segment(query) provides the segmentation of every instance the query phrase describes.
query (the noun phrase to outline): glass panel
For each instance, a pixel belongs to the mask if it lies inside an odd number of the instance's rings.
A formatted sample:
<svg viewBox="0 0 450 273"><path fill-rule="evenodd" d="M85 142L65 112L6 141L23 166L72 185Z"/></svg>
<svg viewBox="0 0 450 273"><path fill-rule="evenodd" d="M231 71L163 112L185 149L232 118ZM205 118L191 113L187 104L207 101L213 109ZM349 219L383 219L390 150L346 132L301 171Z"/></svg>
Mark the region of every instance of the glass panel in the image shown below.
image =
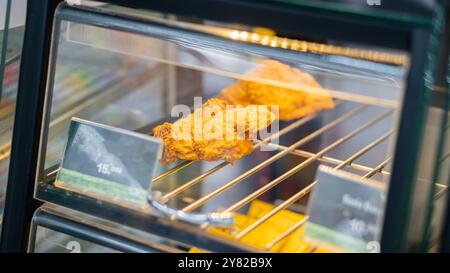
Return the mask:
<svg viewBox="0 0 450 273"><path fill-rule="evenodd" d="M258 63L265 59L263 56L237 54L210 48L174 43L166 40L65 21L61 25L62 32L59 41L51 107L50 142L47 146L46 169L59 162L65 141L68 122L74 116L131 130L135 130L158 121L167 115L177 98L192 104L194 95L202 95L206 99L217 95L223 89L235 81L240 79ZM324 62L322 56L299 55L297 60L290 59L282 60L286 64L296 67L318 79L330 95L337 99L393 109L398 108L403 88L404 70L398 67L374 63L362 62L358 64L358 60L335 59L331 57ZM314 94L322 90L312 87L299 85L265 76L256 76L247 75L246 80L293 90L305 90ZM179 71L196 80L185 86L180 84L174 86L171 70Z"/></svg>
<svg viewBox="0 0 450 273"><path fill-rule="evenodd" d="M446 72L449 58L442 57L440 66L444 71L437 71L435 80L436 84L432 89L432 105L428 111L428 117L427 124L429 124L426 130L423 148L421 160L422 166L427 166L427 172L419 168L419 181L423 181L425 177L430 181L434 182L434 186L430 189L429 196L430 200L427 209L427 221L421 246L421 251L438 251L440 247L440 243L443 230L443 224L446 207L448 203L448 188L450 181L450 135L449 131L450 125L450 114L449 110L450 104L450 92L448 78L450 71ZM448 44L444 52L445 57L448 53ZM450 31L448 28L446 36L450 35ZM435 147L429 144L435 142Z"/></svg>
<svg viewBox="0 0 450 273"><path fill-rule="evenodd" d="M47 118L48 126L41 151L40 179L36 196L43 199L50 191L65 197L74 196L54 187L52 178L61 160L70 119L75 117L149 134L157 125L177 120L179 115L171 115L174 106L182 104L194 109L194 97L202 97L204 103L207 99L219 97L228 100L252 98L263 104L280 104L279 140L271 144L272 150L266 151L257 148L250 154L231 164L225 162L200 160L189 162L179 160L167 165L160 165L158 179L154 179L154 189L160 191L169 206L187 211L210 212L225 209L238 212L247 217L261 217L261 211L289 210L297 215L304 215L308 197L293 199L292 206L278 207L293 198L314 181L318 164L324 164L357 175L364 181L382 181L385 187L389 180L398 114L403 96L405 76L408 71L408 57L405 53L303 41L296 38L270 36L257 31L238 30L228 26L178 22L173 16L151 16L141 11L140 16L147 23L136 28L148 33L138 34L134 31L115 30L66 20L58 22L59 34L53 38L55 48L54 63L50 70L50 84L48 90ZM322 99L332 99L334 106L322 106L315 108L313 98L320 93ZM301 107L316 109L305 114L293 115ZM90 210L107 209L107 204L97 203ZM297 100L299 95L304 99L289 110L289 105ZM244 242L263 249L261 242ZM184 27L185 31L173 31L173 25ZM70 199L64 199L64 205L71 207ZM162 26L153 22L168 22ZM243 97L238 92L246 92ZM284 251L276 247L274 251Z"/></svg>
<svg viewBox="0 0 450 273"><path fill-rule="evenodd" d="M448 204L448 197L449 199L448 188L450 185L450 135L449 131L450 125L450 114L446 108L447 117L445 126L442 129L442 133L441 137L443 138L442 147L442 151L439 155L434 172L434 178L437 184L435 187L433 194L433 202L432 206L433 208L431 220L429 234L427 238L427 247L432 251L438 251L440 246L440 242L443 230L443 222L445 219L444 214L446 210L446 204Z"/></svg>
<svg viewBox="0 0 450 273"><path fill-rule="evenodd" d="M99 245L62 233L43 227L37 226L35 247L33 252L38 253L119 253L116 250Z"/></svg>
<svg viewBox="0 0 450 273"><path fill-rule="evenodd" d="M4 204L8 175L10 148L14 119L18 80L19 76L20 56L22 46L25 20L26 0L19 0L15 1L7 0L0 0L0 27L0 99L1 97L0 106L0 230Z"/></svg>
<svg viewBox="0 0 450 273"><path fill-rule="evenodd" d="M444 108L430 106L427 110L427 116L423 138L423 145L421 150L418 168L415 202L413 209L415 213L411 218L411 223L409 229L409 250L425 252L431 249L438 249L441 232L443 217L448 196L448 180L450 163L447 159L450 152L449 145L450 137L447 132L449 114L448 109L448 103L444 103ZM443 99L448 101L448 95L444 93Z"/></svg>
<svg viewBox="0 0 450 273"><path fill-rule="evenodd" d="M417 169L416 188L413 194L413 214L410 220L408 235L408 250L425 252L439 249L444 219L446 203L448 196L448 179L450 163L447 159L450 152L449 147L450 137L448 133L450 97L448 80L449 72L450 13L446 4L437 8L434 20L433 37L430 41L428 66L425 75L426 88L429 98L426 110L426 119L424 123L423 135L420 146Z"/></svg>
<svg viewBox="0 0 450 273"><path fill-rule="evenodd" d="M109 243L119 236L123 239L123 243L130 239L130 242L135 242L147 247L146 251L159 253L160 252L185 252L192 247L182 243L127 227L119 223L109 221L73 210L58 206L56 206L46 203L39 208L40 211L57 217L52 219L58 221L64 221L57 228L51 225L59 223L53 222L46 222L45 226L36 225L36 233L30 237L35 237L34 246L34 252L79 252L83 253L104 252L117 252L118 250L99 245L101 241L105 240L105 244ZM94 243L81 239L76 236L70 236L65 233L64 228L71 227L71 222L82 222L88 232L99 232L103 234L99 244Z"/></svg>

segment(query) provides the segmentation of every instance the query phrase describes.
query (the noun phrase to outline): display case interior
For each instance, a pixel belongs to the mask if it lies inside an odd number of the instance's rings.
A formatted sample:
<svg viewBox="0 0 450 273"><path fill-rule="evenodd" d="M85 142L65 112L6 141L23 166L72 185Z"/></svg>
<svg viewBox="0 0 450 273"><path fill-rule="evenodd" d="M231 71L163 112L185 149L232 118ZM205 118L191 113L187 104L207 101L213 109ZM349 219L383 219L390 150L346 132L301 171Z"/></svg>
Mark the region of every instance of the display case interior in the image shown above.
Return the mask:
<svg viewBox="0 0 450 273"><path fill-rule="evenodd" d="M184 247L176 246L185 251L202 249L212 251L245 249L281 252L312 252L331 251L303 241L302 234L307 217L308 197L315 185L318 166L323 165L358 176L362 182L378 184L387 189L390 178L399 119L410 61L408 52L339 43L311 41L304 37L282 37L273 30L248 26L182 20L176 16L125 9L112 6L91 8L63 6L57 11L54 30L46 96L46 101L35 197L41 200L102 217L121 225L133 225L164 238L178 240ZM54 184L64 151L71 119L75 117L152 136L156 127L166 122L175 123L181 116L173 110L176 105L186 105L192 110L213 98L219 98L229 104L278 104L279 112L268 136L254 140L249 154L233 162L217 160L182 160L183 156L168 165L157 163L157 173L151 182L154 190L160 192L164 203L185 213L235 212L236 225L230 228L212 228L207 225L195 226L159 216L155 211L141 211L124 208L112 199L98 200L86 192L72 191ZM191 239L182 234L194 234ZM447 186L435 183L441 189Z"/></svg>

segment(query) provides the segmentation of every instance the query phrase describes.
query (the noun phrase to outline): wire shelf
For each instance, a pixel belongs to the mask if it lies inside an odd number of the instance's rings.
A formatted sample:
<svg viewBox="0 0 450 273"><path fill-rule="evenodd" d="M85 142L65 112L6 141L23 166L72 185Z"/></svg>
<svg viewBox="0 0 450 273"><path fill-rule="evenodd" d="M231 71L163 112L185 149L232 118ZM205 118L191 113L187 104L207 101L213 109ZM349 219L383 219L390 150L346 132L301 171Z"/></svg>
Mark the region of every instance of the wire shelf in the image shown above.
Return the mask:
<svg viewBox="0 0 450 273"><path fill-rule="evenodd" d="M340 145L350 141L357 136L383 120L393 115L394 111L390 109L384 109L381 113L345 135L339 138L317 152L311 152L300 149L302 146L322 135L334 127L338 127L353 118L364 113L370 106L366 105L357 105L341 115L336 114L334 119L306 136L299 139L294 143L288 146L270 143L273 139L278 138L306 124L321 115L322 113L312 115L295 121L283 128L278 132L265 139L255 141L254 149L264 144L270 145L276 150L275 154L253 167L249 167L246 171L210 192L197 198L188 198L190 203L181 209L184 212L193 212L245 180L280 159L288 155L298 156L305 159L300 163L233 204L220 211L227 212L235 212L269 191L303 169L315 162L319 162L333 165L335 170L347 168L362 172L361 179L366 180L380 174L384 178L391 174L385 169L392 159L389 155L377 165L372 167L356 163L355 161L382 143L387 141L396 132L390 129L386 132L382 132L380 136L371 141L344 160L325 155ZM309 194L318 181L313 181L275 207L269 212L244 229L234 234L234 239L240 240L256 229L280 211L287 209L293 204ZM226 162L222 162L180 185L164 193L162 198L163 202L167 202L186 192L193 187L201 183L207 178L230 164ZM167 178L192 165L194 161L184 161L172 168L167 170L154 178L153 183L160 184ZM300 228L307 222L307 216L290 227L271 242L267 243L265 250L269 250L275 245ZM200 228L205 230L209 228L208 224L203 224ZM176 217L172 217L171 221L177 221ZM314 251L313 249L307 251Z"/></svg>

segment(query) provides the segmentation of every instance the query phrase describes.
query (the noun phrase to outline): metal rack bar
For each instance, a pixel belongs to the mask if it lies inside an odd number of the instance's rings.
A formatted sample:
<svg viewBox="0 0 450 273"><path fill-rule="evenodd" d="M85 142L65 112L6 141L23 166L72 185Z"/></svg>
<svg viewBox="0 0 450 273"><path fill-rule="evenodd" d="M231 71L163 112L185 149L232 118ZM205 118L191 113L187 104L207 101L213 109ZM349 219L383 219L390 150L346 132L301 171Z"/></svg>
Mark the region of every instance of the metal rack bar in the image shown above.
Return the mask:
<svg viewBox="0 0 450 273"><path fill-rule="evenodd" d="M383 169L392 159L393 158L389 157L377 166L367 173L362 177L364 179L372 177L374 175Z"/></svg>
<svg viewBox="0 0 450 273"><path fill-rule="evenodd" d="M338 165L337 168L341 168L348 165L349 166L358 158L385 140L389 137L394 133L394 130L391 130L391 131L383 135L377 139L367 145L352 155L347 159ZM386 176L390 174L386 172Z"/></svg>
<svg viewBox="0 0 450 273"><path fill-rule="evenodd" d="M378 139L363 148L356 154L354 158L350 158L345 161L331 157L323 156L317 159L317 160L322 162L329 163L337 165L344 165L353 169L366 172L374 169L360 164L352 163L356 158L365 153L388 138L394 132L392 131L387 133ZM313 157L317 154L299 149L295 149L295 150L289 153L300 156L308 158ZM268 144L275 147L280 150L288 149L288 147L282 145L276 144ZM385 175L389 175L390 173L381 169L378 174Z"/></svg>
<svg viewBox="0 0 450 273"><path fill-rule="evenodd" d="M11 147L11 143L10 142L4 145L0 148L0 161L5 160L3 159L9 158L11 150L10 151Z"/></svg>
<svg viewBox="0 0 450 273"><path fill-rule="evenodd" d="M309 249L304 252L305 253L311 253L315 252L315 251L318 247L317 243L316 245L315 243L314 245L309 248Z"/></svg>
<svg viewBox="0 0 450 273"><path fill-rule="evenodd" d="M435 186L441 189L434 195L433 200L435 201L441 198L448 190L448 186L446 185L441 184L437 183L435 183Z"/></svg>
<svg viewBox="0 0 450 273"><path fill-rule="evenodd" d="M268 250L269 250L283 239L288 236L294 232L308 221L309 217L307 216L304 217L304 218L299 221L287 230L281 234L272 241L267 244L266 243L265 249Z"/></svg>
<svg viewBox="0 0 450 273"><path fill-rule="evenodd" d="M181 210L185 212L189 212L201 206L214 197L230 188L260 170L287 154L301 145L302 145L313 139L328 130L340 123L352 117L360 112L368 106L362 105L343 115L314 132L298 141L290 146L285 150L280 152L247 171L234 179L225 184L221 187L199 199Z"/></svg>
<svg viewBox="0 0 450 273"><path fill-rule="evenodd" d="M441 162L445 161L449 156L450 158L450 152L448 152L448 153L442 156L440 160Z"/></svg>
<svg viewBox="0 0 450 273"><path fill-rule="evenodd" d="M152 181L154 183L160 181L166 177L179 171L190 165L196 161L185 161L168 170L153 178Z"/></svg>
<svg viewBox="0 0 450 273"><path fill-rule="evenodd" d="M227 162L223 162L205 172L199 176L191 180L179 187L164 195L161 199L160 203L165 203L169 201L169 199L183 192L192 187L214 173L225 167L230 164Z"/></svg>
<svg viewBox="0 0 450 273"><path fill-rule="evenodd" d="M227 162L223 162L210 169L201 175L189 181L181 186L170 192L166 194L161 198L161 202L167 202L171 198L185 191L198 183L202 181L207 177L213 174L223 168L231 164ZM317 114L316 114L296 121L278 132L261 141L254 145L253 149L255 149L262 145L287 133L317 117Z"/></svg>
<svg viewBox="0 0 450 273"><path fill-rule="evenodd" d="M250 232L259 226L280 211L287 208L294 203L309 193L315 185L317 181L315 181L288 199L283 202L261 218L256 221L243 230L234 237L237 239L241 239Z"/></svg>

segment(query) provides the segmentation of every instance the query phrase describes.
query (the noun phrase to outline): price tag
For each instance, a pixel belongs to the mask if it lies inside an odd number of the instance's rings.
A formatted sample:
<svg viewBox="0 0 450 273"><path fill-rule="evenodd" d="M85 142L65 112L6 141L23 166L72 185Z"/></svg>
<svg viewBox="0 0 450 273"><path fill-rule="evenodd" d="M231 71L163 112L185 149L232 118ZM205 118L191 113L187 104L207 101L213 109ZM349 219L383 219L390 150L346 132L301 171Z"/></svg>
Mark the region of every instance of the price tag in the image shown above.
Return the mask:
<svg viewBox="0 0 450 273"><path fill-rule="evenodd" d="M122 129L104 125L76 118L72 118L68 138L61 166L55 184L58 187L122 205L140 208L148 207L147 196L150 189L150 185L156 165L161 156L162 150L162 144L159 139Z"/></svg>
<svg viewBox="0 0 450 273"><path fill-rule="evenodd" d="M379 247L378 240L380 227L380 223L385 201L385 190L378 182L366 180L362 181L359 177L353 174L332 169L325 166L320 166L318 172L317 179L317 183L311 195L308 210L309 219L305 227L305 238L313 241L324 247L339 251L356 252L379 252Z"/></svg>

